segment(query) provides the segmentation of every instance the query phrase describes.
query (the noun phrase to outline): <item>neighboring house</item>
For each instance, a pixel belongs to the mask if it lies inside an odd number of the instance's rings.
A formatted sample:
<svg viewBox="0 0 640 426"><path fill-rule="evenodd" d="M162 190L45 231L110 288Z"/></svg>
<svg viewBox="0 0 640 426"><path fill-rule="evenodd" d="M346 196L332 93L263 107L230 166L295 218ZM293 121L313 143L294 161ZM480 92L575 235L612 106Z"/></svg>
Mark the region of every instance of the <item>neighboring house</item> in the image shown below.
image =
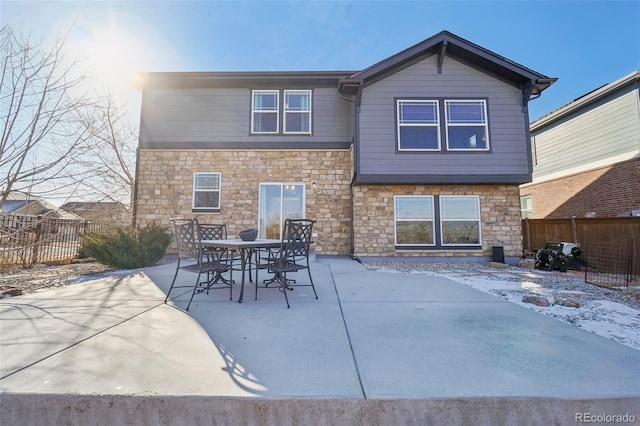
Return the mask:
<svg viewBox="0 0 640 426"><path fill-rule="evenodd" d="M86 220L108 222L112 222L118 225L125 226L131 224L131 216L128 208L122 202L68 202L60 206L62 210L75 214Z"/></svg>
<svg viewBox="0 0 640 426"><path fill-rule="evenodd" d="M17 216L46 216L55 219L80 220L81 218L75 214L63 211L54 205L39 197L20 192L12 191L0 208L2 214Z"/></svg>
<svg viewBox="0 0 640 426"><path fill-rule="evenodd" d="M533 122L531 126L533 166L533 182L520 186L524 217L537 218L605 217L640 215L640 71L634 71L625 77L592 91Z"/></svg>
<svg viewBox="0 0 640 426"><path fill-rule="evenodd" d="M202 222L227 223L230 237L243 229L258 227L261 237L279 237L285 217L306 217L316 219L314 250L319 255L349 255L367 260L383 257L487 261L491 256L493 246L501 246L510 262L522 255L519 185L531 181L531 152L527 103L556 81L445 31L361 71L148 73L143 76L138 166L134 199L134 221L141 225L153 222L169 225L169 218L197 216Z"/></svg>

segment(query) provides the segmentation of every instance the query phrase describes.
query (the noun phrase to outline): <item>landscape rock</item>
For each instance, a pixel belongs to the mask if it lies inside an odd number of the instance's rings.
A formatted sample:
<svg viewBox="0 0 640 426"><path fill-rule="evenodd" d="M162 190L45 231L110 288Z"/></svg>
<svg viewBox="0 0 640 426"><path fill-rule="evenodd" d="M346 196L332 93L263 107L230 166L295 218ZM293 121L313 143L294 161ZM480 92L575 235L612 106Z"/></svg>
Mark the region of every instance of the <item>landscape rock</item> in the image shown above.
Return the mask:
<svg viewBox="0 0 640 426"><path fill-rule="evenodd" d="M23 292L21 289L15 288L12 288L2 291L2 296L1 294L0 298L12 297L19 296L23 294Z"/></svg>
<svg viewBox="0 0 640 426"><path fill-rule="evenodd" d="M567 307L574 308L578 308L581 306L579 302L577 300L555 296L554 299L553 305L557 305Z"/></svg>
<svg viewBox="0 0 640 426"><path fill-rule="evenodd" d="M544 297L540 296L529 295L525 295L522 299L522 302L526 303L530 303L535 305L537 306L546 307L550 306L550 304L548 300Z"/></svg>
<svg viewBox="0 0 640 426"><path fill-rule="evenodd" d="M521 259L517 262L517 266L524 269L535 269L535 263L536 263L535 259L531 259L527 258L528 259Z"/></svg>

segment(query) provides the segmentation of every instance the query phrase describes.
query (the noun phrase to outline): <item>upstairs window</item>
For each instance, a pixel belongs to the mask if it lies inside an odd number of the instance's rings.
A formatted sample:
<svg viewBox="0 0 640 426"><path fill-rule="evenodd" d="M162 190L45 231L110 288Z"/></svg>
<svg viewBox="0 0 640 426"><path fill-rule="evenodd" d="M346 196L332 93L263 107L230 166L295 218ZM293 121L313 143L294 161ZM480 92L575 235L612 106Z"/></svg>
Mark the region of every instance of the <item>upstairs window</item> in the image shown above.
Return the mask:
<svg viewBox="0 0 640 426"><path fill-rule="evenodd" d="M402 151L421 150L440 150L440 130L438 101L434 100L397 100L397 130L398 150Z"/></svg>
<svg viewBox="0 0 640 426"><path fill-rule="evenodd" d="M446 127L447 137L447 150L488 150L489 148L486 102L483 100L445 100Z"/></svg>
<svg viewBox="0 0 640 426"><path fill-rule="evenodd" d="M279 121L279 92L276 90L254 90L252 93L252 133L267 134L278 133L279 129L278 125Z"/></svg>
<svg viewBox="0 0 640 426"><path fill-rule="evenodd" d="M311 134L311 90L284 90L284 133L295 134Z"/></svg>
<svg viewBox="0 0 640 426"><path fill-rule="evenodd" d="M192 206L193 210L220 210L220 199L221 173L194 173L193 198Z"/></svg>

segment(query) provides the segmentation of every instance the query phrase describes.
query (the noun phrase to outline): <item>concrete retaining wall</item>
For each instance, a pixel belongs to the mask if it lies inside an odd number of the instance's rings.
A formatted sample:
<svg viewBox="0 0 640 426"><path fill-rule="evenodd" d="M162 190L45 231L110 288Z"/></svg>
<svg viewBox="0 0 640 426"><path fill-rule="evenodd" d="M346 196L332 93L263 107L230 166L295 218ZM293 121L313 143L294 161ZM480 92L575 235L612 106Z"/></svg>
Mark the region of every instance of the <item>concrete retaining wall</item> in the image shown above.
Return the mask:
<svg viewBox="0 0 640 426"><path fill-rule="evenodd" d="M5 394L0 394L0 422L3 426L24 425L105 425L156 425L165 424L196 425L403 425L419 424L482 425L510 424L547 425L581 424L580 419L598 420L598 416L634 416L637 422L640 418L640 398L567 400L546 398L469 398L377 400L345 399L290 399L284 400L246 399L231 399L201 396L49 395L35 394Z"/></svg>

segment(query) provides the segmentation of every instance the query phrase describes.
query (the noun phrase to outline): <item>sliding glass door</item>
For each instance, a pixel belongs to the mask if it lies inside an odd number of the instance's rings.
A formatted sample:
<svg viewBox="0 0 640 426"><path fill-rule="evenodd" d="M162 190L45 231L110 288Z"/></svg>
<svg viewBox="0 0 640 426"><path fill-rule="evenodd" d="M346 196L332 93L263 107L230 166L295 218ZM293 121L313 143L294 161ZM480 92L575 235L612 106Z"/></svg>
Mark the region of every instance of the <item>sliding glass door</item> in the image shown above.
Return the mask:
<svg viewBox="0 0 640 426"><path fill-rule="evenodd" d="M284 220L288 218L292 219L305 218L305 213L304 209L305 203L305 189L304 184L296 183L261 183L259 191L259 216L258 220L259 238L269 238L280 239Z"/></svg>

